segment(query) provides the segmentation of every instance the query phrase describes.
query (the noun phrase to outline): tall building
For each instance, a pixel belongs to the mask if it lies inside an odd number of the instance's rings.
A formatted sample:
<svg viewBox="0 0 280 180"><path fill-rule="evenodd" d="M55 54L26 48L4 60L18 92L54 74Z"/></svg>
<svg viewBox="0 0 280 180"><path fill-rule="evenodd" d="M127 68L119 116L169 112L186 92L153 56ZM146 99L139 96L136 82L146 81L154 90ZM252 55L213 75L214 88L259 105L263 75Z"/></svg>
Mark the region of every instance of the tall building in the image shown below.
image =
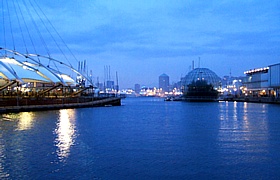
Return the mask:
<svg viewBox="0 0 280 180"><path fill-rule="evenodd" d="M163 74L159 76L159 88L163 90L164 92L168 92L169 90L169 76L165 74Z"/></svg>
<svg viewBox="0 0 280 180"><path fill-rule="evenodd" d="M141 90L140 84L135 84L135 89L134 87L135 93L139 94Z"/></svg>

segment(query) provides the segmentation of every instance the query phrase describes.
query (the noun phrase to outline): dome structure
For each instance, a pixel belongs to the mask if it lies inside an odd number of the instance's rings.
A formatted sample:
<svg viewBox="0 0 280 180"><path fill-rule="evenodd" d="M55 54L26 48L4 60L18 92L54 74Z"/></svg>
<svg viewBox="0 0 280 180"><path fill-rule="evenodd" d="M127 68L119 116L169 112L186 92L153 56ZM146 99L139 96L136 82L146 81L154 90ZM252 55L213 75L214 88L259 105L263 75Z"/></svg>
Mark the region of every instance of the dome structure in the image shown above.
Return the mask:
<svg viewBox="0 0 280 180"><path fill-rule="evenodd" d="M159 76L160 77L170 77L166 74L164 73Z"/></svg>
<svg viewBox="0 0 280 180"><path fill-rule="evenodd" d="M201 80L206 80L208 84L211 84L215 87L213 88L218 88L220 85L221 78L214 73L214 72L207 68L197 68L193 70L186 75L185 78L184 82L185 86L189 85L190 84L194 81Z"/></svg>

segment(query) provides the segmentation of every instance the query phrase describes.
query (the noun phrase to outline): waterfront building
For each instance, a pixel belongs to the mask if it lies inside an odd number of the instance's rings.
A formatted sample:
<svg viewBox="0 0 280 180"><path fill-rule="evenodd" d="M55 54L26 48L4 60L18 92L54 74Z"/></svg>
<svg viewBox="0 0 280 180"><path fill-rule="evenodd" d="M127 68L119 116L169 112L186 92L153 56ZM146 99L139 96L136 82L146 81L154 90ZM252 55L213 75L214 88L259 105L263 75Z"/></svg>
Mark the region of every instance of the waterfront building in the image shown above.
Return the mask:
<svg viewBox="0 0 280 180"><path fill-rule="evenodd" d="M163 74L159 76L159 89L162 89L163 92L169 92L169 76L165 74Z"/></svg>
<svg viewBox="0 0 280 180"><path fill-rule="evenodd" d="M221 87L221 78L217 76L214 72L207 68L195 68L186 75L182 82L183 85L182 92L184 95L185 100L190 101L214 101L217 99L218 91Z"/></svg>
<svg viewBox="0 0 280 180"><path fill-rule="evenodd" d="M73 87L70 91L76 91L73 89L84 88L86 83L79 81L75 81L71 76L64 72L59 69L54 69L53 67L47 66L27 55L25 57L17 56L12 58L8 55L5 57L0 57L0 91L4 94L10 92L10 93L19 91L26 94L34 94L43 95L50 92L58 91L62 89L61 87L65 88L64 93L68 87ZM57 63L63 66L74 72L78 72L73 69L68 67L68 65L61 62ZM88 78L80 73L76 75L84 79L88 80ZM1 49L5 52L10 52L6 49ZM26 59L30 60L28 63ZM19 52L16 53L20 54Z"/></svg>
<svg viewBox="0 0 280 180"><path fill-rule="evenodd" d="M228 96L232 95L234 96L238 96L242 95L243 86L243 82L245 82L246 77L242 76L238 77L228 76L224 76L222 79L221 83L222 85L221 91L221 95Z"/></svg>
<svg viewBox="0 0 280 180"><path fill-rule="evenodd" d="M245 80L243 83L243 84L246 88L245 96L246 95L255 97L260 96L267 96L274 92L272 92L272 89L269 85L269 67L265 67L263 68L259 68L251 70L245 71L244 73L246 76Z"/></svg>
<svg viewBox="0 0 280 180"><path fill-rule="evenodd" d="M85 86L86 83L80 83L74 80L71 76L66 73L53 68L54 67L47 66L27 55L25 57L15 56L12 58L8 54L4 57L0 57L0 109L0 113L4 113L24 111L54 109L98 106L102 106L107 104L114 105L120 105L120 98L115 98L99 97L99 90L95 87L93 85ZM72 68L61 62L57 65L63 65L76 73L84 79L88 80L88 78ZM25 59L31 60L28 63ZM2 50L7 51L7 49L0 49Z"/></svg>
<svg viewBox="0 0 280 180"><path fill-rule="evenodd" d="M148 87L144 86L141 88L141 90L139 94L140 96L147 97L155 97L157 93L157 89L155 87L153 88Z"/></svg>
<svg viewBox="0 0 280 180"><path fill-rule="evenodd" d="M136 93L133 89L129 88L128 89L124 89L120 90L119 94L121 95L119 96L123 98L124 97L138 97L139 95L139 93Z"/></svg>
<svg viewBox="0 0 280 180"><path fill-rule="evenodd" d="M267 96L280 97L280 63L272 65L263 68L259 68L251 70L245 71L244 73L246 76L245 81L243 84L246 88L245 95L254 96Z"/></svg>

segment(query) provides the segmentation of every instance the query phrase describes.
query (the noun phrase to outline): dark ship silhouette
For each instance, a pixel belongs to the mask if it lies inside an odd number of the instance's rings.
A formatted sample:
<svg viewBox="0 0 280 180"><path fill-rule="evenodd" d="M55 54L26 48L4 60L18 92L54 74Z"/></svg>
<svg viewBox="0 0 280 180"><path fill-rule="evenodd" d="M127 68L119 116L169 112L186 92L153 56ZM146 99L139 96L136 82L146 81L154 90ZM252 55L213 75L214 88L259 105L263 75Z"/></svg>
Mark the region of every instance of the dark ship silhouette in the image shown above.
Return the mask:
<svg viewBox="0 0 280 180"><path fill-rule="evenodd" d="M192 81L192 83L186 86L188 87L186 92L184 94L184 100L188 101L199 102L210 102L217 101L218 97L218 91L214 89L213 85L212 84L208 84L207 81L202 79L203 80Z"/></svg>

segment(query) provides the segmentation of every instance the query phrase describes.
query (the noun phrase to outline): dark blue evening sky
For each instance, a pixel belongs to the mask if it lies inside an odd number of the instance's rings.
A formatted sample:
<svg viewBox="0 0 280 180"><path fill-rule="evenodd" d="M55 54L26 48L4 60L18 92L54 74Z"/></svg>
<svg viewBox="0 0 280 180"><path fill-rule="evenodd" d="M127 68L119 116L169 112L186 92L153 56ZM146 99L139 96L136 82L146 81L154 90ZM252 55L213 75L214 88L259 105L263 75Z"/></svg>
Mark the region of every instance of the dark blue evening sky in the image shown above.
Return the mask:
<svg viewBox="0 0 280 180"><path fill-rule="evenodd" d="M99 77L100 82L104 80L104 65L110 65L112 80L115 76L115 72L118 71L119 81L121 88L133 87L135 83L148 86L158 86L158 76L164 73L170 76L171 83L178 81L189 72L193 60L196 66L210 68L220 76L229 75L231 70L233 76L242 76L244 71L255 68L259 68L280 62L280 0L267 1L263 0L237 0L233 1L223 0L198 1L192 0L150 0L134 1L118 0L114 1L94 0L65 0L53 1L41 0L37 3L41 8L78 60L87 60L88 69L92 71L95 78ZM34 23L42 24L40 18L34 18ZM76 60L70 60L73 66L78 66ZM53 56L58 56L54 50ZM19 29L13 29L13 33ZM40 25L39 28L44 28Z"/></svg>

